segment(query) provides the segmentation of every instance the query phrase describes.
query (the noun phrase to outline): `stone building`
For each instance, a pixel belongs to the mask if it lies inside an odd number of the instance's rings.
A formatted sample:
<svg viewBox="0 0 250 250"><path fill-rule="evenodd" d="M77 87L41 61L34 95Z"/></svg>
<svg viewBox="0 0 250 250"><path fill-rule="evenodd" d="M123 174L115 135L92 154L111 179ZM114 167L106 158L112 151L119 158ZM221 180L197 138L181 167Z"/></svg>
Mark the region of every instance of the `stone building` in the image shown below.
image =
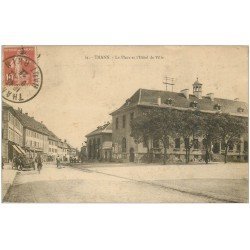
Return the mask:
<svg viewBox="0 0 250 250"><path fill-rule="evenodd" d="M18 154L22 154L29 158L33 158L37 156L37 154L41 154L44 160L47 161L47 160L54 161L59 152L61 157L65 160L69 160L70 156L71 155L75 154L75 149L70 149L74 147L69 146L66 141L60 143L60 139L41 122L39 122L33 117L28 114L23 112L21 108L16 109L4 102L3 103L2 116L3 120L2 127L2 154L4 162L12 161L13 157ZM59 142L61 147L58 147Z"/></svg>
<svg viewBox="0 0 250 250"><path fill-rule="evenodd" d="M23 149L23 143L24 133L23 126L21 122L21 121L17 115L17 111L13 109L13 107L4 102L3 101L2 108L2 157L4 162L7 162L12 161L13 157L17 154L25 154L25 152Z"/></svg>
<svg viewBox="0 0 250 250"><path fill-rule="evenodd" d="M102 126L98 126L97 129L86 135L87 141L87 155L88 159L92 159L110 161L112 157L112 124L108 122Z"/></svg>
<svg viewBox="0 0 250 250"><path fill-rule="evenodd" d="M49 140L49 148L48 157L48 161L55 161L60 152L59 145L60 140L53 132L49 131L48 142Z"/></svg>
<svg viewBox="0 0 250 250"><path fill-rule="evenodd" d="M133 94L131 98L127 99L125 103L118 109L111 113L112 117L112 126L113 158L120 161L129 162L137 162L142 161L143 157L147 152L146 146L141 143L140 144L136 144L131 136L130 121L139 114L142 109L153 107L168 108L170 107L181 110L198 110L202 112L213 113L220 112L227 113L236 116L248 118L248 104L237 99L231 100L214 97L214 93L210 93L205 96L202 95L202 84L198 80L193 83L193 93L189 95L189 89L184 89L179 93L175 92L155 90L140 89ZM184 141L180 138L170 138L168 153L168 155L172 161L184 161L185 157L185 148ZM228 157L229 160L247 160L248 144L248 135L244 135L242 139L242 143L238 145L233 145L229 148ZM204 146L201 138L195 138L190 154L190 161L197 161L201 159L204 154ZM163 148L159 141L151 140L150 147L155 158L161 158L163 153ZM213 146L214 159L219 161L223 159L222 155L224 152L222 149L220 141Z"/></svg>
<svg viewBox="0 0 250 250"><path fill-rule="evenodd" d="M28 113L23 113L21 109L18 109L16 112L17 116L20 120L23 126L23 147L25 151L27 157L31 158L35 158L36 157L38 153L42 155L44 159L45 161L46 159L49 151L49 147L48 140L49 132L46 126L41 122L36 121L34 117L29 116Z"/></svg>

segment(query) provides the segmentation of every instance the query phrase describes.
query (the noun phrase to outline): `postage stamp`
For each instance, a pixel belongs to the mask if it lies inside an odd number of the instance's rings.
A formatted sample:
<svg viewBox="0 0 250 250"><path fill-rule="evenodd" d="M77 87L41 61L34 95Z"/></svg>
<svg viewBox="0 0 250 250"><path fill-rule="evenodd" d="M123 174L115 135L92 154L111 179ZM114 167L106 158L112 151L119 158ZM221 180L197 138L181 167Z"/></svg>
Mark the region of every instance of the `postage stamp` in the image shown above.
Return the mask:
<svg viewBox="0 0 250 250"><path fill-rule="evenodd" d="M3 74L2 79L3 83L2 88L2 97L7 100L11 102L17 103L21 103L26 102L34 98L39 92L41 90L43 77L42 76L42 72L40 68L37 63L37 60L35 46L31 46L19 47L14 46L12 47L3 47Z"/></svg>

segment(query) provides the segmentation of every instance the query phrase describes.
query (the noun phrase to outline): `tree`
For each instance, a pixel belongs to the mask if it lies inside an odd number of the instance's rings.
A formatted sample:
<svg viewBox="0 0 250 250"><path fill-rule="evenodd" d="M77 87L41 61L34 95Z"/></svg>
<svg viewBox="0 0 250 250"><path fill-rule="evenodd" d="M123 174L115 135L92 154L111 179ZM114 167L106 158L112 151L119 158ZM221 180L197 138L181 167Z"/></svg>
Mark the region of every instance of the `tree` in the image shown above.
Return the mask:
<svg viewBox="0 0 250 250"><path fill-rule="evenodd" d="M131 130L131 135L137 144L138 143L143 143L147 148L147 158L150 163L151 161L149 144L149 141L152 136L151 128L150 123L151 119L149 113L148 115L148 111L143 111L145 112L142 112L130 122Z"/></svg>
<svg viewBox="0 0 250 250"><path fill-rule="evenodd" d="M169 138L176 135L175 125L180 119L180 112L176 110L172 109L166 109L156 107L158 108L152 108L143 110L138 116L131 121L131 136L134 138L135 142L139 143L143 142L146 146L147 144L148 159L150 155L149 141L150 139L155 140L161 141L163 146L164 153L163 160L163 164L166 164L167 160L167 149L169 145Z"/></svg>
<svg viewBox="0 0 250 250"><path fill-rule="evenodd" d="M220 116L219 114L201 113L200 114L196 123L200 130L202 135L205 148L205 161L208 165L209 157L211 149L212 142L220 140L220 131L221 133L220 124Z"/></svg>
<svg viewBox="0 0 250 250"><path fill-rule="evenodd" d="M200 125L199 127L200 122L199 121L200 113L191 111L185 111L180 113L182 114L179 116L179 120L175 121L175 129L177 134L184 139L186 164L187 163L189 163L190 153L191 148L193 147L193 140L201 134Z"/></svg>
<svg viewBox="0 0 250 250"><path fill-rule="evenodd" d="M219 115L220 119L219 119L220 139L224 144L224 151L225 149L224 156L224 162L227 163L228 150L231 144L232 147L236 144L240 143L241 136L245 133L247 132L248 126L247 119L241 118L243 117L238 117L227 114L223 114Z"/></svg>
<svg viewBox="0 0 250 250"><path fill-rule="evenodd" d="M151 120L150 124L151 133L154 139L159 140L162 142L163 148L164 149L163 164L165 165L167 161L167 150L169 146L169 138L171 137L175 137L177 134L176 124L180 121L181 112L180 111L168 108L169 109L161 108L152 108L148 114L149 115L150 115Z"/></svg>

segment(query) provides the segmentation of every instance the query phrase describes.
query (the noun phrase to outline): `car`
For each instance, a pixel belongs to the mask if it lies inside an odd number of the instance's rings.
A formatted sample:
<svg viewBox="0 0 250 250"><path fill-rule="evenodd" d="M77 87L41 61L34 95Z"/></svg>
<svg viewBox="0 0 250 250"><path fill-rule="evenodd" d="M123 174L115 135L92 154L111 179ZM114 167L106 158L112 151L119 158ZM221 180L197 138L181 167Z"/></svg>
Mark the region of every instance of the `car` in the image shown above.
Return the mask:
<svg viewBox="0 0 250 250"><path fill-rule="evenodd" d="M21 161L20 170L28 169L31 170L29 169L34 169L35 171L35 161L33 159L25 157L22 157Z"/></svg>

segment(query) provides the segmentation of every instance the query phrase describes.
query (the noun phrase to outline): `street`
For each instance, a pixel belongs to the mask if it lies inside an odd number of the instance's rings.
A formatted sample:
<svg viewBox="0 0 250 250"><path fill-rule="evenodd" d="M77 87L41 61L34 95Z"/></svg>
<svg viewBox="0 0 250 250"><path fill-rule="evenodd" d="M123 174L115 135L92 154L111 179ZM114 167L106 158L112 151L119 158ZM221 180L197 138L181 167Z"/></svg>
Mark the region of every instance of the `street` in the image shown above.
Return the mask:
<svg viewBox="0 0 250 250"><path fill-rule="evenodd" d="M12 186L5 197L3 202L23 202L27 203L38 202L47 203L49 202L55 203L102 202L183 202L187 203L198 202L248 202L248 165L243 163L239 163L199 165L171 165L165 166L161 165L131 164L105 164L97 163L97 164L69 166L59 169L53 164L45 164L40 175L35 170L18 172Z"/></svg>

